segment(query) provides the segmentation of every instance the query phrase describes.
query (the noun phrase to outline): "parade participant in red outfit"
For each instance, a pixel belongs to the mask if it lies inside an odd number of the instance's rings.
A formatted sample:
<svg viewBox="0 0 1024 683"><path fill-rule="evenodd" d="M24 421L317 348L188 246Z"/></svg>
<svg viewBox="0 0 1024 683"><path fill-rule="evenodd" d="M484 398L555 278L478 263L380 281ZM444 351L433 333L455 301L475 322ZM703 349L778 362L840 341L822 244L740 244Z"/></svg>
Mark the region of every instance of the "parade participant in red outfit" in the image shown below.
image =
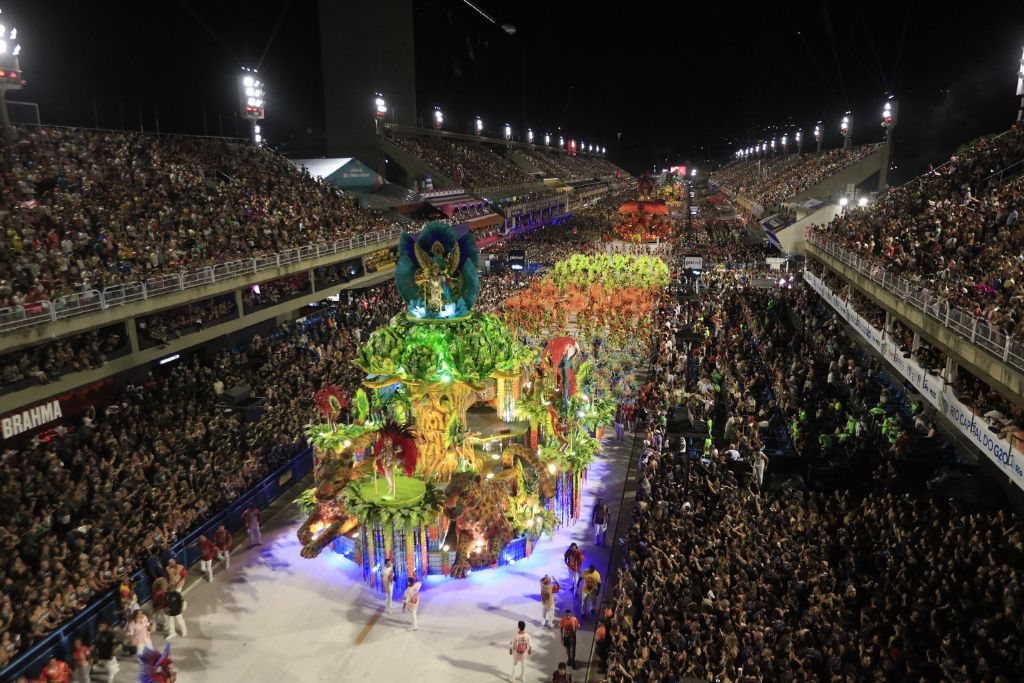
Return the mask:
<svg viewBox="0 0 1024 683"><path fill-rule="evenodd" d="M225 569L230 569L230 556L232 541L232 537L230 533L222 523L216 531L214 537L214 541L217 551L217 557L223 564Z"/></svg>
<svg viewBox="0 0 1024 683"><path fill-rule="evenodd" d="M200 535L197 545L201 554L200 565L200 571L205 574L208 582L212 582L212 564L216 550L215 544L204 535Z"/></svg>
<svg viewBox="0 0 1024 683"><path fill-rule="evenodd" d="M572 592L575 594L576 588L581 579L580 573L584 560L583 554L576 543L572 543L564 555L564 561L570 572L570 580Z"/></svg>
<svg viewBox="0 0 1024 683"><path fill-rule="evenodd" d="M48 664L41 672L41 680L47 683L70 683L71 673L71 669L67 663L59 659L55 656L51 655Z"/></svg>
<svg viewBox="0 0 1024 683"><path fill-rule="evenodd" d="M91 648L85 645L80 638L75 638L73 641L72 658L76 683L89 683L90 679L91 665Z"/></svg>

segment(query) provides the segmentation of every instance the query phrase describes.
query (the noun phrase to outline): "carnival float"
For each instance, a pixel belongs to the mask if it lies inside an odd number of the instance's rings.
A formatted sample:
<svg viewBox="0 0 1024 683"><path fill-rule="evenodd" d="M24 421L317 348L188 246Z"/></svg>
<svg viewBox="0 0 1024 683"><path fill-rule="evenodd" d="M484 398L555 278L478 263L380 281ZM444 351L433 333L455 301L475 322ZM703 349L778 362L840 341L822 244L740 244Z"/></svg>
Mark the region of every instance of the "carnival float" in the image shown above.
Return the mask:
<svg viewBox="0 0 1024 683"><path fill-rule="evenodd" d="M511 563L530 556L536 542L562 525L575 523L581 516L580 496L589 466L600 449L601 430L613 421L615 405L643 350L629 341L650 318L655 290L667 284L669 273L663 261L647 257L573 256L507 303L500 315L473 310L479 288L476 245L471 233L460 235L447 223L433 222L416 235L402 234L394 280L407 308L367 338L353 362L365 373L362 387L349 397L330 385L315 394L322 421L307 427L307 439L314 451L314 485L295 501L309 515L298 531L302 557L315 558L328 548L360 564L365 581L379 590L383 560L392 559L400 587L405 576L441 574L461 579L473 571Z"/></svg>

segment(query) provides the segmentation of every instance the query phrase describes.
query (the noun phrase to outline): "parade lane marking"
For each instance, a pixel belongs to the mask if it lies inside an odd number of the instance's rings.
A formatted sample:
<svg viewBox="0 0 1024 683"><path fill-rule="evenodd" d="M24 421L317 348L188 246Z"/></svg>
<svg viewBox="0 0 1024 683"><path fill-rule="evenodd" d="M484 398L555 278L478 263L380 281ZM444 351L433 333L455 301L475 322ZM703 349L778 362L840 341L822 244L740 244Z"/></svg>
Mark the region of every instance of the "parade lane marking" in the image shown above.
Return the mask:
<svg viewBox="0 0 1024 683"><path fill-rule="evenodd" d="M355 645L358 646L364 642L372 629L383 614L383 608L382 608L374 614L355 640Z"/></svg>

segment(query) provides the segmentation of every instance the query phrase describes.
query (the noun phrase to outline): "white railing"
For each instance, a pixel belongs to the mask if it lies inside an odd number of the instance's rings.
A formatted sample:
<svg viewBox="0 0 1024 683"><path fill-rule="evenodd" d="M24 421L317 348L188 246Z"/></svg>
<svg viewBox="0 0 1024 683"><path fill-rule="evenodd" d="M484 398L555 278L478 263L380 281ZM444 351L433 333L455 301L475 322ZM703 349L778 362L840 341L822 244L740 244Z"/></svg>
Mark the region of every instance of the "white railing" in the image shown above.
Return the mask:
<svg viewBox="0 0 1024 683"><path fill-rule="evenodd" d="M808 237L808 242L846 265L924 313L926 317L930 318L971 344L982 349L1018 370L1024 370L1024 344L993 328L985 321L972 313L952 305L947 300L937 296L917 283L905 279L886 270L879 264L860 257L841 245L813 231Z"/></svg>
<svg viewBox="0 0 1024 683"><path fill-rule="evenodd" d="M396 239L403 230L393 227L387 230L361 234L346 240L309 245L255 258L239 260L107 287L102 290L93 289L52 300L41 300L14 307L0 308L0 335L29 327L44 325L138 301L157 298L164 295L231 279L279 269L283 266L347 252L355 249Z"/></svg>

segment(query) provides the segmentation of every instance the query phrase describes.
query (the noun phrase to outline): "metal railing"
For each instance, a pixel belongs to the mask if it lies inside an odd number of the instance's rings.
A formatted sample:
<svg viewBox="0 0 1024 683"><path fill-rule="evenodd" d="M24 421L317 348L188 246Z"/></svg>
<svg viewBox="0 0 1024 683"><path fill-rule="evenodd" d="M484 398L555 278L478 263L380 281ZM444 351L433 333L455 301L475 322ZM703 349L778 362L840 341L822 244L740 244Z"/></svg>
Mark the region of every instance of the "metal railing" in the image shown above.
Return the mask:
<svg viewBox="0 0 1024 683"><path fill-rule="evenodd" d="M196 527L170 548L175 559L184 566L190 567L201 558L196 544L201 533L211 537L219 525L224 524L232 533L243 527L242 513L250 507L266 508L295 484L312 471L313 460L311 447L306 449L240 496L228 507ZM0 673L0 680L10 681L21 675L37 674L52 655L70 662L73 638L80 637L87 643L94 642L98 620L103 619L112 623L118 623L117 611L120 606L117 590L107 589L95 596L88 606L41 640L16 656ZM150 583L144 568L136 568L130 575L130 582L141 604L150 600Z"/></svg>
<svg viewBox="0 0 1024 683"><path fill-rule="evenodd" d="M30 327L44 325L138 301L156 298L170 294L235 278L276 270L283 266L347 252L354 249L390 241L397 238L403 230L395 226L387 230L358 235L348 239L299 247L268 255L246 259L110 286L100 290L92 289L51 300L40 300L13 307L0 308L0 335Z"/></svg>
<svg viewBox="0 0 1024 683"><path fill-rule="evenodd" d="M950 304L948 300L937 296L918 283L907 280L886 270L883 266L854 254L845 247L813 231L808 237L808 242L921 311L927 317L937 322L957 336L982 349L1015 369L1024 371L1024 344L993 328L984 320L970 312Z"/></svg>

